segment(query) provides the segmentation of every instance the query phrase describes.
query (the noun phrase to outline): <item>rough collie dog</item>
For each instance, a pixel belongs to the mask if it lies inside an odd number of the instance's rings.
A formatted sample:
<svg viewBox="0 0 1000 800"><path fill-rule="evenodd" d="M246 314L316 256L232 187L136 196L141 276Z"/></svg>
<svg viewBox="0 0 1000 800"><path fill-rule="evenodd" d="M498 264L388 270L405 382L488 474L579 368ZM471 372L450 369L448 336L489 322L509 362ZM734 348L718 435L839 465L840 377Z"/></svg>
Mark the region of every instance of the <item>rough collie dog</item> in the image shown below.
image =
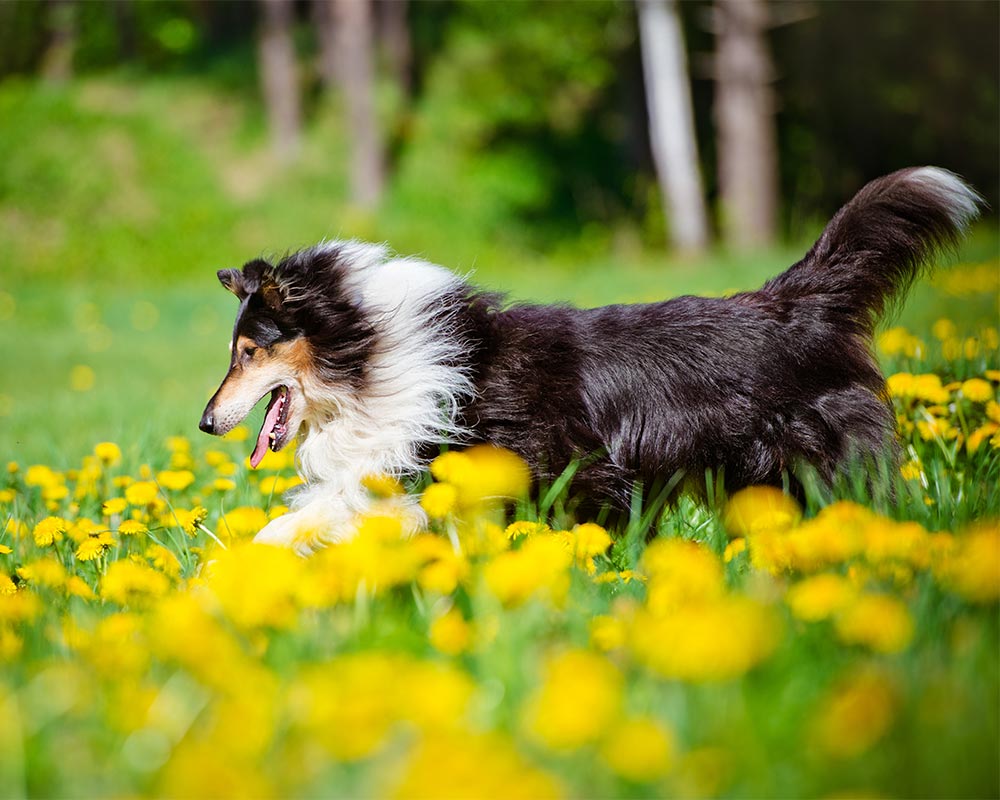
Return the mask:
<svg viewBox="0 0 1000 800"><path fill-rule="evenodd" d="M221 436L242 421L262 396L271 396L250 460L256 467L269 447L276 452L298 437L298 470L306 483L292 500L293 511L271 522L256 539L295 547L301 552L351 535L355 519L372 503L361 481L368 474L406 475L422 470L443 444L493 443L522 455L539 480L559 475L575 458L583 460L571 487L596 505L626 506L638 481L646 485L682 472L702 476L706 469L722 470L727 490L754 484L777 484L800 464L808 464L829 481L854 457L882 458L894 445L894 423L872 348L872 332L889 303L900 297L939 248L955 244L982 202L973 189L947 170L927 167L902 170L869 183L839 211L803 259L759 289L724 298L680 297L659 303L580 309L565 306L507 305L501 296L484 293L442 267L416 259L391 257L383 245L329 241L272 263L258 259L218 273L219 281L240 300L233 334L229 370L200 420L202 431ZM412 525L419 524L419 507L411 502Z"/></svg>

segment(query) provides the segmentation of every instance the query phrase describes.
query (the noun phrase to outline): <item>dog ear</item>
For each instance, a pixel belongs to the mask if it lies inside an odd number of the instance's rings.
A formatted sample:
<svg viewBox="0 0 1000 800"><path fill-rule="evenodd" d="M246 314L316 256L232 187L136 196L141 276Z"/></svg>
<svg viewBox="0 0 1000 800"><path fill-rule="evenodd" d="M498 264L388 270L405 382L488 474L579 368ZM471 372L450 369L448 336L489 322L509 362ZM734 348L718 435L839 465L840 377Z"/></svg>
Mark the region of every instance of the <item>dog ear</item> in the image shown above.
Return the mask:
<svg viewBox="0 0 1000 800"><path fill-rule="evenodd" d="M222 286L232 293L241 300L245 299L248 293L245 284L242 272L238 269L232 268L218 270L217 276Z"/></svg>
<svg viewBox="0 0 1000 800"><path fill-rule="evenodd" d="M274 311L278 311L282 309L285 299L284 292L272 273L265 273L261 281L259 291L266 307Z"/></svg>

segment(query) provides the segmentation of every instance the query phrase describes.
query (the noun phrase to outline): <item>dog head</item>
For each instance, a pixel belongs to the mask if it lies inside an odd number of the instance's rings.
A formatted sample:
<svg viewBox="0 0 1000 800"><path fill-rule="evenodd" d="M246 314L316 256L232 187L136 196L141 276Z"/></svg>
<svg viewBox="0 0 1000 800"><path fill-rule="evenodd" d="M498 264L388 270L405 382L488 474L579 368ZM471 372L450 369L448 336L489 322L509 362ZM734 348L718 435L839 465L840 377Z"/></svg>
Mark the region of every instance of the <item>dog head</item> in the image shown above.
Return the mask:
<svg viewBox="0 0 1000 800"><path fill-rule="evenodd" d="M205 409L199 427L208 434L223 435L243 421L259 400L270 393L270 401L250 461L255 468L269 448L277 452L294 439L303 423L329 412L337 397L362 388L374 334L366 321L354 283L357 266L349 245L332 245L299 252L275 264L259 259L248 262L242 269L223 269L218 272L219 281L240 300L232 337L229 370Z"/></svg>

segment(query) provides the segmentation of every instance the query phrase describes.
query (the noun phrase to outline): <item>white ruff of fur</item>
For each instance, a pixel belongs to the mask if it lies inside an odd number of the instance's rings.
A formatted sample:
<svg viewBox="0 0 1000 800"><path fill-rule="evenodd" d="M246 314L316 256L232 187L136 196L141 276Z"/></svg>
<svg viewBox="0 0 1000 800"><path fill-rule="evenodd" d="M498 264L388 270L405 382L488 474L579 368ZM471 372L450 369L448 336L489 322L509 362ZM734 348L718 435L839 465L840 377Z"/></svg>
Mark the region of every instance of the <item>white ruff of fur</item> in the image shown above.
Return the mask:
<svg viewBox="0 0 1000 800"><path fill-rule="evenodd" d="M454 423L459 404L474 391L468 373L454 364L461 362L463 346L452 330L453 315L447 312L447 296L463 282L458 276L439 266L413 259L387 259L387 250L381 246L350 242L320 245L338 248L345 263L350 264L348 280L377 335L376 347L368 367L368 383L362 393L313 381L303 385L307 409L297 453L298 471L306 483L292 495L292 513L271 523L259 536L259 540L292 545L305 553L324 541L334 541L351 536L356 516L372 509L372 503L361 481L367 475L386 474L398 477L422 469L417 447L428 442L459 442L467 433ZM413 529L424 521L414 499L405 497L397 505ZM310 528L319 541L307 542L302 526Z"/></svg>

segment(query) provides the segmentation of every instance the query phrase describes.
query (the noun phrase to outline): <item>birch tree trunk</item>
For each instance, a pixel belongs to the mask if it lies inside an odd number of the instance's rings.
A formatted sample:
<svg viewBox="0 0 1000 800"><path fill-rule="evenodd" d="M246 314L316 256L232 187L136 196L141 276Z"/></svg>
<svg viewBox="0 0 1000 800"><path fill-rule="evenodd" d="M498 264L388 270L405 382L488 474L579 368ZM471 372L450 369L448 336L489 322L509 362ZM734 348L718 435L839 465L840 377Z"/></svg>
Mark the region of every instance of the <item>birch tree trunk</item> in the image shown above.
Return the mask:
<svg viewBox="0 0 1000 800"><path fill-rule="evenodd" d="M678 250L690 253L699 252L707 246L709 238L706 208L699 165L685 47L675 0L637 0L641 48L649 121L650 142L664 203L671 243Z"/></svg>
<svg viewBox="0 0 1000 800"><path fill-rule="evenodd" d="M294 8L292 0L260 0L262 16L258 46L258 54L261 84L264 98L273 148L279 158L285 161L293 160L299 150L301 130L301 113L297 69L292 32L294 17Z"/></svg>
<svg viewBox="0 0 1000 800"><path fill-rule="evenodd" d="M352 148L350 171L352 201L364 208L371 208L378 204L383 187L384 177L384 162L383 145L375 108L375 74L374 37L371 0L333 0L333 51L336 58L336 67Z"/></svg>
<svg viewBox="0 0 1000 800"><path fill-rule="evenodd" d="M727 244L737 249L751 249L772 244L775 234L778 199L777 157L774 96L771 87L773 68L767 44L768 11L763 0L714 0L713 25L716 35L715 73L716 83L715 113L722 228Z"/></svg>

